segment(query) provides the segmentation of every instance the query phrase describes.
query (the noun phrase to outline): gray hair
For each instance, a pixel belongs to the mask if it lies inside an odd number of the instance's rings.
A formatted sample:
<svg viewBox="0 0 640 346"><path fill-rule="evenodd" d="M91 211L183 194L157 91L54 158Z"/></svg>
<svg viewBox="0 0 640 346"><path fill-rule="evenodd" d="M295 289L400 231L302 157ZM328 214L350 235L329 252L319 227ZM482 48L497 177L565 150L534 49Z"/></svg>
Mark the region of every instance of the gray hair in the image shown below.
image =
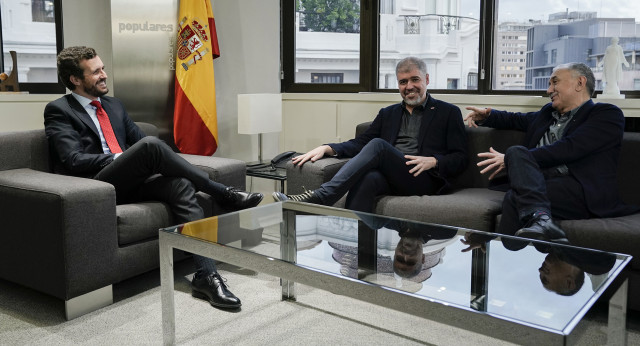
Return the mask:
<svg viewBox="0 0 640 346"><path fill-rule="evenodd" d="M417 68L423 76L427 74L427 68L426 63L422 60L418 58L409 56L403 59L397 64L396 69L396 74L403 72L409 72Z"/></svg>
<svg viewBox="0 0 640 346"><path fill-rule="evenodd" d="M586 77L586 85L590 98L594 94L595 90L595 78L593 73L590 67L583 63L578 63L572 62L574 63L568 63L559 65L554 68L553 71L554 72L561 69L566 69L570 70L575 78L582 76Z"/></svg>

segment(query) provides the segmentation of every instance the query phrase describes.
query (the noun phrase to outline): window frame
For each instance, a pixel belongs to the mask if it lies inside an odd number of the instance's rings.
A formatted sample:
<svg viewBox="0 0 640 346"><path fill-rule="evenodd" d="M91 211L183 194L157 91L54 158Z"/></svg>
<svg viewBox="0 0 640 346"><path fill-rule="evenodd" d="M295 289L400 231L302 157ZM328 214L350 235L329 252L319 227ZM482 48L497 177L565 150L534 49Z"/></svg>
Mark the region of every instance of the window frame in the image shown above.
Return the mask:
<svg viewBox="0 0 640 346"><path fill-rule="evenodd" d="M26 91L32 94L66 94L66 89L59 79L58 79L56 83L41 83L19 82L20 91ZM64 48L63 35L62 4L62 0L53 0L54 4L54 22L56 33L56 55ZM4 56L3 42L2 37L2 23L1 12L0 15L0 56ZM3 59L0 59L0 70L4 71L4 63Z"/></svg>
<svg viewBox="0 0 640 346"><path fill-rule="evenodd" d="M360 83L340 84L295 83L295 0L281 0L281 16L282 62L281 91L295 93L336 93L359 92L397 92L399 89L382 89L377 86L379 52L379 22L380 0L361 0L360 55ZM503 90L493 89L493 80L497 77L493 75L494 66L493 62L497 17L498 19L496 0L480 0L480 19L478 75L477 89L473 90L465 89L429 89L431 93L446 94L512 95L539 96L546 96L546 90ZM628 98L640 98L640 90L621 90L621 94ZM603 90L597 90L593 96L601 94Z"/></svg>

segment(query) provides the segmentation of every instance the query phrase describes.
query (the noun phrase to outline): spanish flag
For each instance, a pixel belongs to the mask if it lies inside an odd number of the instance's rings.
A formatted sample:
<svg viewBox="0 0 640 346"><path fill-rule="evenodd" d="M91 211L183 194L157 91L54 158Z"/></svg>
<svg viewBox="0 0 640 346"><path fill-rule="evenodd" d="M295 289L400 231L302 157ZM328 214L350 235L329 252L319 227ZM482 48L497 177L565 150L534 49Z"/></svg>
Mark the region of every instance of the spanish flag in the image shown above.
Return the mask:
<svg viewBox="0 0 640 346"><path fill-rule="evenodd" d="M213 15L210 0L180 0L176 54L174 125L174 139L178 148L182 153L202 155L211 155L216 151L218 144L218 136L215 85L213 60L220 56L219 48Z"/></svg>

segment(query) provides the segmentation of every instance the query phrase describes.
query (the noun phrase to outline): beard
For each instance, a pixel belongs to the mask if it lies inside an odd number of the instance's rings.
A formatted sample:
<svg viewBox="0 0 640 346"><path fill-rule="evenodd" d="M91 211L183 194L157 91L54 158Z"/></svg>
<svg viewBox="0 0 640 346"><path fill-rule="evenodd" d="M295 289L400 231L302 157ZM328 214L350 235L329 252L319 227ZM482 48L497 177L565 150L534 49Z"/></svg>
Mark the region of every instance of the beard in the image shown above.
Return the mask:
<svg viewBox="0 0 640 346"><path fill-rule="evenodd" d="M402 97L406 105L413 106L411 107L420 105L424 102L426 95L419 94L419 96L418 97L413 99L408 99L403 93Z"/></svg>
<svg viewBox="0 0 640 346"><path fill-rule="evenodd" d="M105 85L104 89L101 89L97 86L99 83L106 82L106 79L103 79L94 84L88 85L84 85L84 91L88 94L95 97L100 97L108 93L110 91L109 90L106 86L106 83Z"/></svg>

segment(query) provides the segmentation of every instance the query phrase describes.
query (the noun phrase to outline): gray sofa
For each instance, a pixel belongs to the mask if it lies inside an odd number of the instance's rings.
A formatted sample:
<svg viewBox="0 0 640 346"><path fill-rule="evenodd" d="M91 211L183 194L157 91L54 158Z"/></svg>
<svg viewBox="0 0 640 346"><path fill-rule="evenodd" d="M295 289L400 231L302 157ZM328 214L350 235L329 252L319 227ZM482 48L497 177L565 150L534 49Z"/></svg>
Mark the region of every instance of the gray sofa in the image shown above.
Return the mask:
<svg viewBox="0 0 640 346"><path fill-rule="evenodd" d="M479 174L477 153L487 151L490 146L502 152L511 145L520 144L524 137L524 132L478 128L467 129L469 161L467 169L453 181L454 190L450 194L438 196L382 196L376 203L375 212L379 214L421 221L455 226L487 231L495 231L500 216L502 200L504 193L487 189L489 183L486 176ZM640 249L640 213L632 215L618 218L561 221L560 225L566 232L571 243L578 246L633 255L633 259L626 271L629 278L629 307L640 311ZM625 133L619 164L618 176L621 197L625 203L640 205L640 184L636 178L640 172L640 133ZM289 162L287 166L288 194L295 194L303 192L303 188L314 189L330 179L347 160L334 158L325 158L314 163L308 162L301 168L295 167ZM370 123L359 124L356 130L356 135L363 132ZM344 206L344 198L335 205Z"/></svg>
<svg viewBox="0 0 640 346"><path fill-rule="evenodd" d="M114 186L95 180L60 175L51 173L49 149L44 130L27 131L0 133L0 218L2 226L0 233L0 278L32 288L65 301L66 317L70 319L112 303L112 284L156 268L159 264L158 229L175 224L169 208L163 203L152 201L116 206ZM245 163L238 160L180 154L187 160L207 172L212 179L230 186L245 187ZM198 193L198 198L207 216L225 212L208 194ZM147 135L157 135L157 128L151 124L139 123ZM185 256L177 252L177 259Z"/></svg>

